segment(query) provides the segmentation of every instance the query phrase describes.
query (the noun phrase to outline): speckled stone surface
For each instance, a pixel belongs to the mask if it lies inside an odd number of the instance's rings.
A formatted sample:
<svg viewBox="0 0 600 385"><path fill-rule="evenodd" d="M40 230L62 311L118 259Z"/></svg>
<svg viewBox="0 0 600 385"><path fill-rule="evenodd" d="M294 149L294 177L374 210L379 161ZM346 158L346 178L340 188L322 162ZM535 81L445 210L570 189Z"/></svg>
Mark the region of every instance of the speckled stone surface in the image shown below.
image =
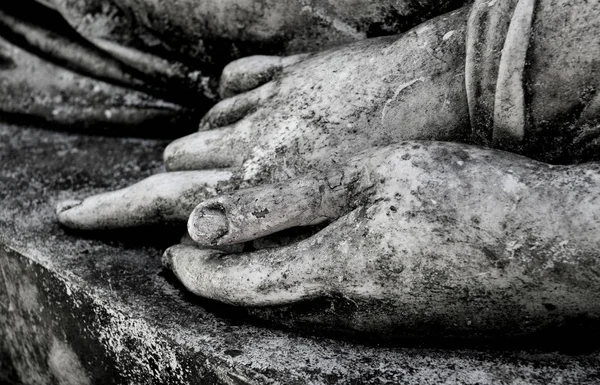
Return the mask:
<svg viewBox="0 0 600 385"><path fill-rule="evenodd" d="M417 347L396 347L337 340L271 328L251 319L245 311L193 298L187 294L161 269L160 258L163 248L179 239L179 229L168 230L145 229L133 233L79 234L67 231L56 223L53 208L58 201L123 186L161 170L161 152L166 142L132 139L89 137L39 130L1 126L0 131L0 346L0 382L34 384L440 384L600 384L600 350L538 350L531 348L507 349Z"/></svg>

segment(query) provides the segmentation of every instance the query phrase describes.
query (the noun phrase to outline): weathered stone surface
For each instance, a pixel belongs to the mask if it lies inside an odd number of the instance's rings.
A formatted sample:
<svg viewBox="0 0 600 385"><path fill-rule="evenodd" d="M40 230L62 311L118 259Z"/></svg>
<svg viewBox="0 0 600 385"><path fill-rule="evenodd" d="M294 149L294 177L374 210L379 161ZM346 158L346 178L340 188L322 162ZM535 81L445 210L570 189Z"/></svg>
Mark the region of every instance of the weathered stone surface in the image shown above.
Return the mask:
<svg viewBox="0 0 600 385"><path fill-rule="evenodd" d="M257 383L306 384L315 383L500 384L600 383L600 351L594 349L583 352L523 349L509 350L417 348L406 348L358 344L266 328L249 319L245 311L192 298L184 292L163 272L160 261L163 248L176 241L179 235L177 230L170 235L163 229L159 243L152 228L137 232L133 241L108 240L100 234L79 234L67 231L56 223L53 210L57 201L124 186L160 170L163 142L142 140L77 136L31 129L0 127L0 319L0 381L30 384L250 384Z"/></svg>

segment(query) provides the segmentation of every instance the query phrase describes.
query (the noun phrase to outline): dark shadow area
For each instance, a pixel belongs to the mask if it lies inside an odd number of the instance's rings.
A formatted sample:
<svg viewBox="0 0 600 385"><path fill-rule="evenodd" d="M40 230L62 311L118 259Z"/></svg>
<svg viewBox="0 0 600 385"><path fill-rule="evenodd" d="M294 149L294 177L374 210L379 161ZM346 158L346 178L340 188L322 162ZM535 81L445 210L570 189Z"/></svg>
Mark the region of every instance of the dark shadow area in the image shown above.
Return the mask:
<svg viewBox="0 0 600 385"><path fill-rule="evenodd" d="M142 226L134 228L110 230L97 230L93 231L85 230L77 230L71 229L61 226L62 230L67 234L83 239L99 241L110 246L126 249L133 249L143 247L148 247L161 249L165 249L179 243L183 235L187 233L185 223L181 224L159 225Z"/></svg>
<svg viewBox="0 0 600 385"><path fill-rule="evenodd" d="M17 2L10 1L0 3L0 35L15 45L59 66L90 77L116 85L144 92L160 99L178 104L193 109L201 109L204 113L214 102L206 97L204 90L198 89L196 85L182 81L147 75L96 46L82 36L64 19L60 13L34 0L21 0ZM84 65L81 65L70 57L65 57L65 52L60 52L54 48L44 48L61 41L66 42L81 49L86 55L97 59L99 66L102 62L109 66L113 66L129 76L129 80L117 78L113 76L95 74ZM33 40L24 33L26 29L32 30L37 37Z"/></svg>
<svg viewBox="0 0 600 385"><path fill-rule="evenodd" d="M392 348L444 349L448 350L507 351L522 350L540 352L559 352L572 355L585 354L597 350L600 343L600 330L597 320L582 318L568 320L560 325L547 328L533 334L521 336L508 336L499 334L495 336L474 338L463 336L436 335L435 325L429 325L428 338L410 336L405 330L399 330L384 336L359 332L341 328L334 328L327 324L311 323L331 311L332 307L339 308L344 306L342 298L334 296L299 302L290 306L255 308L247 308L229 305L216 301L199 297L189 292L170 271L163 269L159 275L180 291L183 298L192 305L201 307L215 315L222 318L232 325L250 324L257 327L281 330L299 336L329 338L371 347Z"/></svg>
<svg viewBox="0 0 600 385"><path fill-rule="evenodd" d="M65 123L50 121L45 117L22 113L9 113L0 111L0 121L6 124L41 130L59 131L81 135L103 136L110 137L128 137L154 139L174 139L196 132L202 113L198 111L187 110L179 114L169 113L152 119L146 122L134 125L112 121L108 122L91 119Z"/></svg>

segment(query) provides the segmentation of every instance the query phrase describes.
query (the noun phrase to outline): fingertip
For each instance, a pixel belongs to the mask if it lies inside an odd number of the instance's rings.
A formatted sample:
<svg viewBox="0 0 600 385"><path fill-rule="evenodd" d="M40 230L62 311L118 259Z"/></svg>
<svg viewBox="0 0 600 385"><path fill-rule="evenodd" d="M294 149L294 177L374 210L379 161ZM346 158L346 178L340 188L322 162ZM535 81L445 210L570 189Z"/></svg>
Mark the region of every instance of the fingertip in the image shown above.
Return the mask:
<svg viewBox="0 0 600 385"><path fill-rule="evenodd" d="M216 246L219 239L229 232L229 222L225 211L223 207L219 205L210 205L202 204L194 209L188 221L188 233L193 240L200 245L211 246Z"/></svg>
<svg viewBox="0 0 600 385"><path fill-rule="evenodd" d="M177 244L166 249L161 258L161 262L163 267L173 272L181 281L185 280L184 285L190 279L186 277L190 274L185 274L185 272L196 266L198 266L192 262L202 263L200 256L204 250L199 249L193 245ZM194 276L197 274L192 274L190 275Z"/></svg>
<svg viewBox="0 0 600 385"><path fill-rule="evenodd" d="M215 256L223 254L221 251L212 249L206 249L200 248L195 245L189 245L179 244L169 247L163 254L161 260L163 266L171 270L177 275L184 273L189 276L198 278L198 276L205 270L202 266L203 261Z"/></svg>
<svg viewBox="0 0 600 385"><path fill-rule="evenodd" d="M221 256L223 253L217 250L201 249L195 246L180 245L169 247L163 254L161 261L165 268L170 270L183 285L188 290L192 293L203 297L215 299L218 294L218 289L215 289L215 284L212 280L215 272L214 268L209 261L213 258Z"/></svg>
<svg viewBox="0 0 600 385"><path fill-rule="evenodd" d="M105 217L103 211L103 206L98 200L96 195L82 200L70 200L62 202L57 205L56 212L57 218L60 224L66 227L77 230L100 230L118 227L111 224Z"/></svg>
<svg viewBox="0 0 600 385"><path fill-rule="evenodd" d="M194 265L190 265L190 255L196 250L195 246L191 246L180 244L169 247L165 250L162 256L161 261L162 265L167 269L171 271L187 286L186 283L187 283L186 274L181 274L182 270L177 268L184 267L188 268Z"/></svg>
<svg viewBox="0 0 600 385"><path fill-rule="evenodd" d="M239 59L228 64L223 70L220 81L219 92L220 96L225 99L250 90L255 88L271 80L282 68L283 57L279 56L256 55Z"/></svg>
<svg viewBox="0 0 600 385"><path fill-rule="evenodd" d="M161 258L161 262L163 267L167 269L172 271L173 269L173 254L172 249L177 246L173 246L165 250Z"/></svg>
<svg viewBox="0 0 600 385"><path fill-rule="evenodd" d="M167 171L187 171L213 169L220 169L230 167L236 163L239 156L239 149L236 145L242 140L243 130L244 126L234 126L199 132L180 138L170 143L165 149L163 153L163 160Z"/></svg>
<svg viewBox="0 0 600 385"><path fill-rule="evenodd" d="M163 162L167 171L180 171L189 169L186 165L187 154L185 150L187 142L191 139L191 135L190 135L177 139L168 144L163 152Z"/></svg>
<svg viewBox="0 0 600 385"><path fill-rule="evenodd" d="M61 202L57 204L56 209L56 213L58 220L62 225L73 228L79 228L77 219L78 217L78 212L77 208L80 207L83 202L82 200L67 200Z"/></svg>
<svg viewBox="0 0 600 385"><path fill-rule="evenodd" d="M266 81L257 85L235 95L221 101L212 107L201 120L199 127L200 132L220 127L232 125L242 120L260 108L261 104L266 101L277 93L277 86L274 82Z"/></svg>

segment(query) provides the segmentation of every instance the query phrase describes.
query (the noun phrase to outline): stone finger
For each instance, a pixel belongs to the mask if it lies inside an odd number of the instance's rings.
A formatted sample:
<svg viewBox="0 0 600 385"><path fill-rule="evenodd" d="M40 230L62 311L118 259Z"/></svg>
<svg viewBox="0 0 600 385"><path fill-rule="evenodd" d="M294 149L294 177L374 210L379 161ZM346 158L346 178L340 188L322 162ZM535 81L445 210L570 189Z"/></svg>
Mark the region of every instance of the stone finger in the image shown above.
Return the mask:
<svg viewBox="0 0 600 385"><path fill-rule="evenodd" d="M254 111L263 103L275 94L275 83L268 83L264 85L248 92L237 95L228 99L223 100L211 108L202 119L200 126L200 130L206 130L229 125L234 123L242 119Z"/></svg>
<svg viewBox="0 0 600 385"><path fill-rule="evenodd" d="M352 181L359 181L356 174L346 173L342 170L334 170L325 175L320 174L298 178L280 183L237 191L232 194L216 197L203 202L194 209L188 222L188 233L199 245L218 246L246 242L293 227L314 225L337 218L348 209L355 193L362 188ZM350 187L355 192L349 193Z"/></svg>
<svg viewBox="0 0 600 385"><path fill-rule="evenodd" d="M325 288L314 269L316 264L302 264L301 259L316 251L311 249L306 242L301 245L263 250L251 253L229 254L214 250L200 249L194 246L177 245L166 250L163 256L163 265L171 270L174 274L189 291L199 296L239 306L269 306L286 304L323 295Z"/></svg>
<svg viewBox="0 0 600 385"><path fill-rule="evenodd" d="M219 91L221 97L225 99L260 86L270 81L286 67L304 60L309 54L300 54L286 57L258 55L244 58L234 61L226 66L221 75Z"/></svg>
<svg viewBox="0 0 600 385"><path fill-rule="evenodd" d="M198 132L178 139L169 144L165 150L163 156L166 169L174 171L225 168L240 164L242 160L243 151L249 140L252 130L251 122L247 120L243 120L231 126L205 131Z"/></svg>
<svg viewBox="0 0 600 385"><path fill-rule="evenodd" d="M122 228L171 222L184 222L198 203L216 194L216 188L219 183L226 182L231 178L231 172L224 170L219 171L198 171L165 173L154 175L126 188L89 197L81 201L66 201L58 205L57 210L58 220L64 225L71 228L83 230L102 230Z"/></svg>

